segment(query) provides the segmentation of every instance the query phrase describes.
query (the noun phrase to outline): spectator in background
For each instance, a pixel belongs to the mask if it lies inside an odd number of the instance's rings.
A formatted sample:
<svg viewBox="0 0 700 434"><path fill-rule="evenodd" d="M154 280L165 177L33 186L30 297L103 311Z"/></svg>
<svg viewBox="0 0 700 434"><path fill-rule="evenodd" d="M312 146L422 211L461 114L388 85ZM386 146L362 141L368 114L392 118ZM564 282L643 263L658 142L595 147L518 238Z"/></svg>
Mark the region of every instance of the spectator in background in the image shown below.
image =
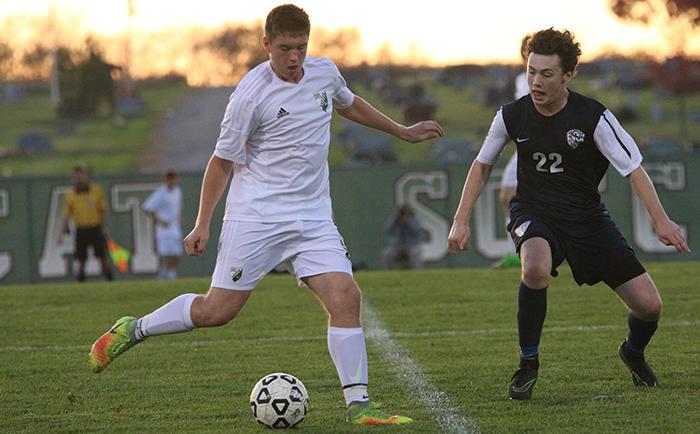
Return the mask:
<svg viewBox="0 0 700 434"><path fill-rule="evenodd" d="M507 227L510 221L510 201L516 192L517 186L517 150L512 155L505 167L501 180L499 197L505 220L505 226ZM517 100L528 95L530 91L527 81L527 62L528 58L527 47L528 40L532 36L528 34L521 39L520 51L523 68L521 72L515 77L515 91L514 98ZM515 247L513 244L511 251L495 264L495 267L502 268L516 267L520 266L520 259L515 251Z"/></svg>
<svg viewBox="0 0 700 434"><path fill-rule="evenodd" d="M75 166L72 172L72 176L74 184L70 191L65 196L63 213L64 217L61 233L59 237L59 243L61 243L64 235L69 233L69 222L72 221L75 228L75 249L74 256L78 261L78 267L77 280L82 283L85 279L85 268L88 246L92 246L95 256L100 259L103 274L107 280L113 280L113 275L106 251L106 240L107 236L106 221L106 204L102 190L99 185L89 182L87 169L82 166Z"/></svg>
<svg viewBox="0 0 700 434"><path fill-rule="evenodd" d="M423 268L421 249L422 230L421 225L410 206L403 204L397 211L385 224L385 231L389 234L390 238L389 243L383 253L383 259L385 268L392 269L402 268L419 269Z"/></svg>
<svg viewBox="0 0 700 434"><path fill-rule="evenodd" d="M178 184L176 171L168 170L163 175L163 184L159 187L147 198L142 207L145 212L154 220L157 252L160 259L160 267L157 275L159 279L177 279L176 271L182 251L182 233L181 229L182 219L182 209L183 203L181 190Z"/></svg>

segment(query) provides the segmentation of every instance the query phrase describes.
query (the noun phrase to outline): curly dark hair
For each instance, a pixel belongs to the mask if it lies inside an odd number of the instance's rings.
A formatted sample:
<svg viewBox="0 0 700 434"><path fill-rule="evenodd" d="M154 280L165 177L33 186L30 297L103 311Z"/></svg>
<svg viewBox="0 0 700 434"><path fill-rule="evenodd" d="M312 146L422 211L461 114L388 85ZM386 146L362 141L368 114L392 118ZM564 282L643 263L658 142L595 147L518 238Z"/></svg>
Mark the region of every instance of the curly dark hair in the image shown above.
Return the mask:
<svg viewBox="0 0 700 434"><path fill-rule="evenodd" d="M283 4L272 9L267 16L265 24L265 34L270 40L282 34L296 36L310 34L310 22L308 14L302 9L292 4Z"/></svg>
<svg viewBox="0 0 700 434"><path fill-rule="evenodd" d="M527 50L528 44L529 41L532 36L532 34L527 34L521 39L520 54L523 61L527 61L527 60L529 53Z"/></svg>
<svg viewBox="0 0 700 434"><path fill-rule="evenodd" d="M574 40L574 34L567 30L561 31L550 28L534 33L527 43L527 54L534 53L544 55L550 55L555 54L559 56L562 69L564 73L573 72L578 64L578 60L581 54L580 44Z"/></svg>

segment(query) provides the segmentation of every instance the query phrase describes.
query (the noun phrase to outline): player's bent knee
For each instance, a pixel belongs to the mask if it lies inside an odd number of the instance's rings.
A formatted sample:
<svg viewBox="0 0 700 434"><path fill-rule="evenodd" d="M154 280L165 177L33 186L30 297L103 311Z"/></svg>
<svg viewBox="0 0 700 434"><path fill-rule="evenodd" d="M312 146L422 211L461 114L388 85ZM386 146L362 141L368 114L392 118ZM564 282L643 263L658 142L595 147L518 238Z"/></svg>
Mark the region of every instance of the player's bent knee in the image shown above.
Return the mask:
<svg viewBox="0 0 700 434"><path fill-rule="evenodd" d="M534 262L523 266L522 277L523 282L529 287L535 289L543 288L548 285L550 270L541 263Z"/></svg>
<svg viewBox="0 0 700 434"><path fill-rule="evenodd" d="M657 299L646 303L645 305L640 308L635 313L639 318L645 321L658 321L661 317L663 306L661 299Z"/></svg>
<svg viewBox="0 0 700 434"><path fill-rule="evenodd" d="M353 284L342 285L334 291L332 299L327 303L326 308L331 317L346 316L359 317L361 301L361 292L357 286L353 282Z"/></svg>

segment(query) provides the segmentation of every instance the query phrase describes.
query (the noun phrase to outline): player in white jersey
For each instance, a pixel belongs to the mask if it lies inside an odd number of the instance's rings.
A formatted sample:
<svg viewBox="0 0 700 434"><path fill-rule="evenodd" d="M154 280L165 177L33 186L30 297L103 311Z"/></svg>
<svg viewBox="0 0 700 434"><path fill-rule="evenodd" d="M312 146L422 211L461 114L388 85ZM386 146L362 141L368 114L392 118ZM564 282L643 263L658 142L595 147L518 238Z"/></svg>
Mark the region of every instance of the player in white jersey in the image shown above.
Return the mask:
<svg viewBox="0 0 700 434"><path fill-rule="evenodd" d="M182 230L181 232L183 202L181 189L178 185L176 172L168 169L163 175L163 184L156 189L146 200L142 206L143 210L147 212L154 222L156 239L156 248L160 261L160 267L158 273L158 279L177 279L177 268L182 251Z"/></svg>
<svg viewBox="0 0 700 434"><path fill-rule="evenodd" d="M284 262L314 294L329 314L328 347L339 376L348 409L347 420L355 424L391 424L410 423L412 419L383 412L369 399L367 361L364 334L360 322L361 292L352 276L351 264L341 236L332 221L327 162L331 117L334 110L350 120L388 133L412 143L443 136L442 127L436 121L424 121L408 127L396 123L350 91L333 63L326 58L306 58L310 26L307 13L293 5L282 5L272 10L266 20L263 44L271 59L247 73L231 96L222 124L220 136L203 178L198 215L193 229L183 242L188 255L202 255L208 242L210 218L233 170L233 177L227 198L225 215L219 243L219 252L209 291L206 295L184 294L142 318L123 317L111 330L96 341L89 357L93 372L100 372L121 353L149 336L182 332L198 327L221 326L235 318L256 285L265 274Z"/></svg>
<svg viewBox="0 0 700 434"><path fill-rule="evenodd" d="M512 154L505 167L501 180L499 197L505 220L506 228L510 220L510 201L515 193L517 186L517 151ZM526 71L527 65L527 41L531 35L527 34L521 40L520 52L524 70L515 77L515 91L514 96L516 100L528 95L530 92L527 81L527 75ZM511 252L505 255L495 266L500 268L515 267L520 266L520 261L519 257L513 248Z"/></svg>

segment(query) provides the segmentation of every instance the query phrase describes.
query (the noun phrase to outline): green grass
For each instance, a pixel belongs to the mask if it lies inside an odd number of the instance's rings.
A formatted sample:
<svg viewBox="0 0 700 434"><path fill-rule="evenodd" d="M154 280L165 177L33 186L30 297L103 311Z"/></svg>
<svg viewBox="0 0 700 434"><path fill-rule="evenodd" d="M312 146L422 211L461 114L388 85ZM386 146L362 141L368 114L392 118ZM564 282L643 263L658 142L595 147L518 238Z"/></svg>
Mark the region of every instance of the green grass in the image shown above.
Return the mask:
<svg viewBox="0 0 700 434"><path fill-rule="evenodd" d="M700 122L693 121L693 117L697 118L700 114L700 93L685 96L687 108L686 112L688 132L688 137L682 137L681 132L679 107L680 97L671 95L664 95L659 97L663 115L661 122L655 123L652 117L651 108L653 103L655 91L651 89L644 89L637 92L637 111L638 117L634 122L628 121L620 122L640 145L645 137L656 136L666 138L679 143L689 140L697 141L700 136ZM596 99L604 104L615 114L620 108L631 104L628 92L615 88L598 89L592 87L590 80L575 78L571 83L571 87L575 90Z"/></svg>
<svg viewBox="0 0 700 434"><path fill-rule="evenodd" d="M54 152L43 155L3 157L0 161L0 176L66 175L76 163L86 164L98 173L110 173L132 171L136 170L139 159L152 140L162 113L170 108L190 89L183 83L170 83L145 86L139 90L144 103L144 112L140 115L128 118L124 126L115 126L112 118L105 114L100 114L94 118L78 121L75 134L59 134L58 123L51 106L48 91L44 89L36 89L29 91L27 97L18 103L10 105L0 103L0 152L12 151L16 149L17 142L22 135L29 132L39 132L49 136L54 147Z"/></svg>
<svg viewBox="0 0 700 434"><path fill-rule="evenodd" d="M0 431L17 433L52 432L214 432L249 433L266 431L249 415L248 394L258 379L269 372L287 371L301 378L309 390L312 410L296 432L321 433L369 432L367 427L352 427L343 422L344 406L335 370L326 351L324 314L307 290L296 288L290 276L269 276L264 280L238 318L228 326L165 337L155 337L129 351L99 376L88 372L85 359L91 342L123 314L143 315L182 292L202 291L209 279L181 280L173 283L128 281L0 287L0 308L3 318L0 340ZM617 345L625 337L626 311L606 286L576 288L566 267L550 286L548 316L543 336L540 377L531 402L506 401L504 391L517 362L517 338L515 325L517 270L465 269L358 273L357 279L366 297L394 337L411 355L433 385L445 392L459 413L476 421L483 432L693 432L700 424L699 352L700 302L697 284L699 262L646 264L664 297L664 317L647 354L658 374L662 387L650 390L635 388L617 355ZM392 432L440 432L429 412L416 404L371 342L368 346L370 369L370 393L392 411L411 415L418 421L408 428L391 428Z"/></svg>
<svg viewBox="0 0 700 434"><path fill-rule="evenodd" d="M0 153L15 149L17 141L21 135L31 131L41 132L51 137L56 152L43 156L0 158L0 176L39 175L65 175L76 162L89 165L99 173L111 173L133 171L137 169L138 160L152 140L162 113L173 106L188 90L185 84L145 85L141 90L146 109L142 115L128 120L125 127L115 127L111 118L105 115L79 122L76 134L62 135L58 133L56 120L51 107L47 89L32 89L23 101L14 105L0 104ZM490 77L482 77L474 84L457 91L446 86L433 83L430 75L402 79L404 86L422 82L427 94L438 100L439 108L435 118L443 125L447 137L465 139L480 146L498 107L485 107L477 102L477 87L491 85ZM623 122L624 126L639 143L647 136L660 136L679 142L683 140L680 133L677 97L664 96L661 101L664 117L661 123L654 123L651 118L651 106L655 91L646 88L637 94L639 119L634 122ZM599 100L614 112L629 102L627 94L619 89L599 89L592 86L591 80L580 77L570 83L574 89ZM410 163L430 161L429 151L434 141L412 144L391 138L399 163ZM402 108L389 105L363 86L350 84L352 89L382 111L399 122L403 122ZM688 134L691 139L700 136L700 122L693 122L691 117L700 114L700 94L687 97ZM346 156L342 144L334 139L329 150L329 162L333 165L343 164ZM333 116L332 128L335 133L340 127L339 116ZM505 153L512 152L510 146Z"/></svg>

